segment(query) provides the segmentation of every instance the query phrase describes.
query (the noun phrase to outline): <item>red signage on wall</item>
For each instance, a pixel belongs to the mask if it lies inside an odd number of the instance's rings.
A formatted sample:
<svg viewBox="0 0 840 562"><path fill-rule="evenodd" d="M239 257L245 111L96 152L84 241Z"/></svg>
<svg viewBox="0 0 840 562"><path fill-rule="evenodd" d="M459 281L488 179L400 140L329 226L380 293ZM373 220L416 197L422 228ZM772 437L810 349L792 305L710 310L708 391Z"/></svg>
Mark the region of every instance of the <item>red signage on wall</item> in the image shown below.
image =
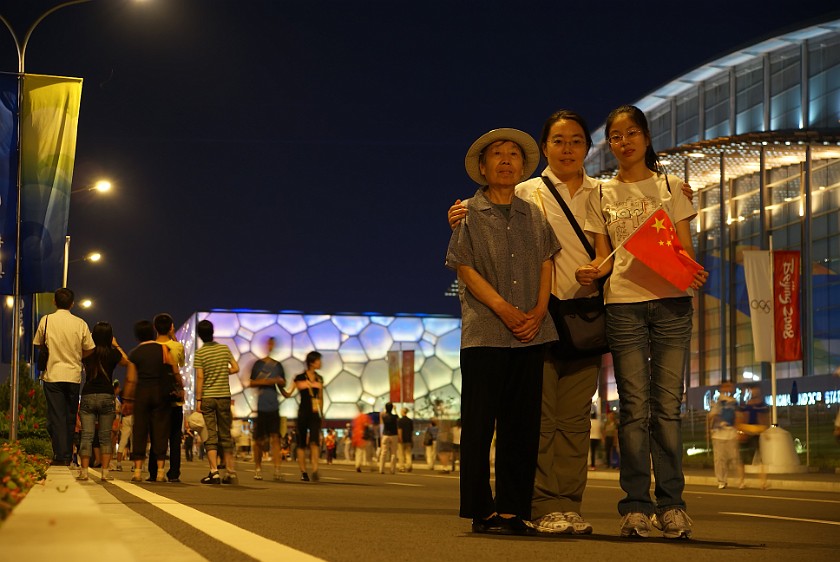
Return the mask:
<svg viewBox="0 0 840 562"><path fill-rule="evenodd" d="M800 289L800 253L796 251L773 251L773 283L774 305L775 358L776 362L794 361L802 359L799 287Z"/></svg>
<svg viewBox="0 0 840 562"><path fill-rule="evenodd" d="M401 376L400 355L399 351L389 351L387 355L388 359L389 389L389 402L396 403L401 402Z"/></svg>
<svg viewBox="0 0 840 562"><path fill-rule="evenodd" d="M414 350L404 350L402 357L402 375L401 380L402 398L401 402L406 403L414 403L414 366L415 354Z"/></svg>

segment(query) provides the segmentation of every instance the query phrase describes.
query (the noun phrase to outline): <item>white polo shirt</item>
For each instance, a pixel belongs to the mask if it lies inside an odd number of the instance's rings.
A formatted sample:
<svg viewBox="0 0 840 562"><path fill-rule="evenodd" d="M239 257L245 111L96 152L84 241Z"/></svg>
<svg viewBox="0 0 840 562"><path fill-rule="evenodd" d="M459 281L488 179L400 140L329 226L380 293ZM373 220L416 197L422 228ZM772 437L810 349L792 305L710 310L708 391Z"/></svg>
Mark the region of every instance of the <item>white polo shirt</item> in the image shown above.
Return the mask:
<svg viewBox="0 0 840 562"><path fill-rule="evenodd" d="M82 370L82 352L95 348L88 326L84 320L71 314L69 310L59 309L54 313L47 315L41 319L33 341L35 345L44 345L46 329L46 343L49 350L49 356L46 371L43 375L44 382L65 382L80 383Z"/></svg>
<svg viewBox="0 0 840 562"><path fill-rule="evenodd" d="M543 213L560 243L562 249L553 256L553 283L551 292L560 299L578 298L588 296L597 291L597 287L583 287L575 280L575 270L582 265L590 263L591 259L560 205L540 176L521 183L516 186L515 193L518 197L535 204ZM583 230L587 212L587 202L591 193L599 183L584 173L583 183L572 197L568 187L555 176L548 166L541 174L551 181ZM594 248L594 234L584 232L585 235Z"/></svg>

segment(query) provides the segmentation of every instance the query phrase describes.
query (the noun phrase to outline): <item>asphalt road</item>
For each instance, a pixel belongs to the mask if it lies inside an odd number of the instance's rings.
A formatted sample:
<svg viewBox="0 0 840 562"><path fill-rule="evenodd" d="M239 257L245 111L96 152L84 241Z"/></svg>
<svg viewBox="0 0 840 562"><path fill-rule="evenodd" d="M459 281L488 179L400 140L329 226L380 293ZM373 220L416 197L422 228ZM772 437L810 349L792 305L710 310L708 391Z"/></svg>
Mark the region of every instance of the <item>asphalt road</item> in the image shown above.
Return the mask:
<svg viewBox="0 0 840 562"><path fill-rule="evenodd" d="M688 485L685 496L694 525L694 537L688 541L673 541L658 537L647 539L621 539L616 503L622 494L616 481L590 480L584 502L584 515L595 527L593 536L525 537L495 537L471 534L469 521L457 518L458 476L440 474L416 466L413 473L382 474L367 471L359 474L349 465L321 466L321 482L300 482L297 467L291 463L283 464L284 482L272 482L270 467L263 465L267 480L254 481L251 463L239 463L240 484L235 486L208 486L197 483L207 472L206 463L184 463L182 483L145 483L106 487L112 495L209 560L248 560L258 556L287 560L308 556L329 561L394 560L407 561L466 560L494 561L583 560L646 560L668 561L703 560L820 561L837 560L837 538L840 534L840 495L833 493L743 490ZM131 473L113 473L120 481L127 481ZM149 545L149 555L155 554L155 545Z"/></svg>

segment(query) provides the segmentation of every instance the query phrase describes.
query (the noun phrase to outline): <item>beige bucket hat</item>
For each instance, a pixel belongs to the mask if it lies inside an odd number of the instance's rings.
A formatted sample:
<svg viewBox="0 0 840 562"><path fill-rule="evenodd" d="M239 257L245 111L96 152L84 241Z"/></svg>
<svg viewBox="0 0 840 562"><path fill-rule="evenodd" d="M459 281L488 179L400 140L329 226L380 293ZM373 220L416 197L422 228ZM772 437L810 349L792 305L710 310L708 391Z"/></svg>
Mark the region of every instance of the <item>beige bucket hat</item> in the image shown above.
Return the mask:
<svg viewBox="0 0 840 562"><path fill-rule="evenodd" d="M540 158L540 152L537 143L529 134L517 129L509 128L498 128L490 131L480 136L470 147L465 158L465 166L468 176L479 185L487 185L487 181L481 173L479 166L479 159L481 154L486 147L500 140L512 141L518 144L524 152L523 181L531 176L537 168Z"/></svg>

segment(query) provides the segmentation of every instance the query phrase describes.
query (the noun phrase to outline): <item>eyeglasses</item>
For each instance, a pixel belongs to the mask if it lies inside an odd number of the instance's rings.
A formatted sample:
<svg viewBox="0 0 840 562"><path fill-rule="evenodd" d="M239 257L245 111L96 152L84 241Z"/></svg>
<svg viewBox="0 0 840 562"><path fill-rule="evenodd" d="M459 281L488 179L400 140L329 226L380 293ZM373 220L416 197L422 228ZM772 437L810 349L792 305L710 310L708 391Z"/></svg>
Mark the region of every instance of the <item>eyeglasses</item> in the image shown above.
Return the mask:
<svg viewBox="0 0 840 562"><path fill-rule="evenodd" d="M611 145L617 145L624 141L624 140L631 141L643 134L640 130L636 129L632 129L623 134L615 134L608 137L608 140Z"/></svg>
<svg viewBox="0 0 840 562"><path fill-rule="evenodd" d="M567 141L561 138L553 138L547 142L554 147L563 146L568 146L572 148L577 149L583 148L586 146L586 142L582 139L578 138L574 138Z"/></svg>

